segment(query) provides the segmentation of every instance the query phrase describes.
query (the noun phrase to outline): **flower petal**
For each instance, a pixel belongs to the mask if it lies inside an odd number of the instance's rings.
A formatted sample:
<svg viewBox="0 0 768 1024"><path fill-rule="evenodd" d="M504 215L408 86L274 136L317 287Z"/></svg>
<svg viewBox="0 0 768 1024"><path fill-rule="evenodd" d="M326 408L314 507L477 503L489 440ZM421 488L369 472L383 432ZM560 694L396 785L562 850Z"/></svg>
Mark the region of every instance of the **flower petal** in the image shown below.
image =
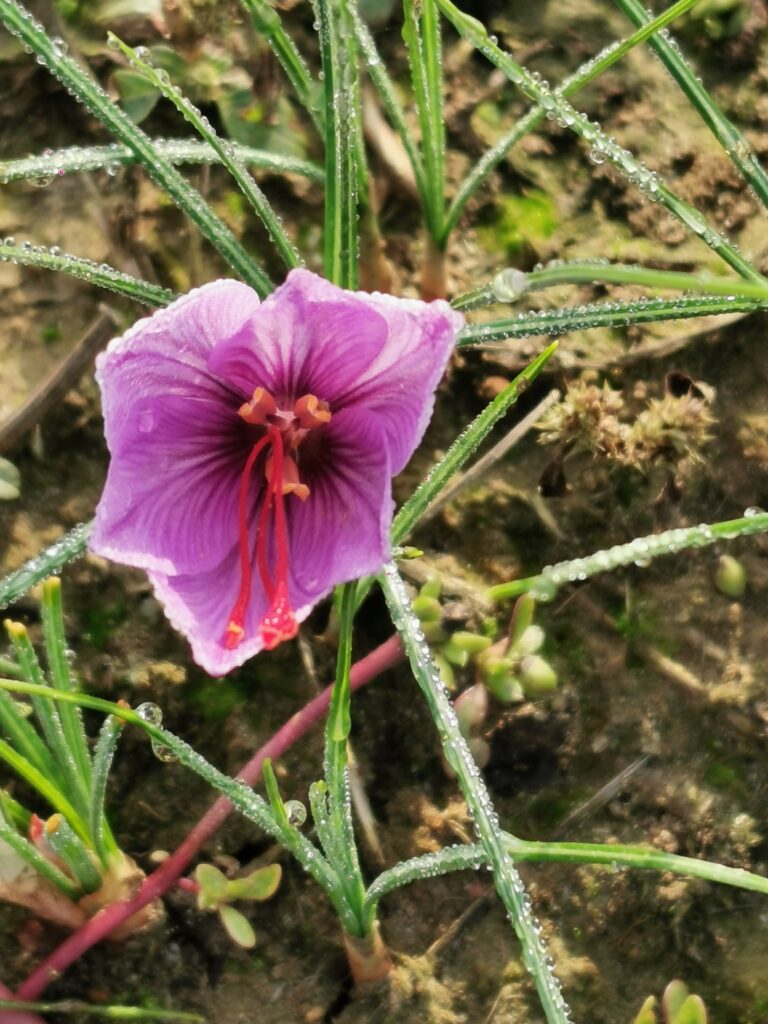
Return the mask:
<svg viewBox="0 0 768 1024"><path fill-rule="evenodd" d="M205 364L217 337L241 333L259 303L254 291L236 282L220 281L197 290L134 327L110 346L97 362L105 419L105 431L112 459L89 545L94 551L124 563L168 573L203 571L214 566L230 551L237 534L238 478L249 446L236 412L241 398L224 383L210 376Z"/></svg>
<svg viewBox="0 0 768 1024"><path fill-rule="evenodd" d="M288 514L291 574L290 596L295 607L315 603L336 585L378 570L390 555L389 533L394 505L391 493L391 477L387 447L378 422L363 409L346 409L336 415L324 432L322 460L301 473L311 490L307 502L290 499Z"/></svg>
<svg viewBox="0 0 768 1024"><path fill-rule="evenodd" d="M223 676L262 650L264 645L258 625L267 611L267 600L262 588L256 581L244 623L245 635L243 641L232 650L224 646L224 636L240 584L238 552L234 549L220 565L204 573L171 576L153 571L148 572L150 580L171 624L189 640L195 662L212 676ZM312 609L310 604L293 611L297 621L303 621Z"/></svg>
<svg viewBox="0 0 768 1024"><path fill-rule="evenodd" d="M394 474L402 469L424 433L433 405L433 393L445 366L464 318L443 301L427 303L384 295L345 291L304 269L292 270L283 285L264 301L254 322L252 342L243 334L216 347L209 361L210 372L234 383L244 394L251 394L255 387L262 385L286 400L310 393L328 402L334 413L350 405L361 406L380 419Z"/></svg>

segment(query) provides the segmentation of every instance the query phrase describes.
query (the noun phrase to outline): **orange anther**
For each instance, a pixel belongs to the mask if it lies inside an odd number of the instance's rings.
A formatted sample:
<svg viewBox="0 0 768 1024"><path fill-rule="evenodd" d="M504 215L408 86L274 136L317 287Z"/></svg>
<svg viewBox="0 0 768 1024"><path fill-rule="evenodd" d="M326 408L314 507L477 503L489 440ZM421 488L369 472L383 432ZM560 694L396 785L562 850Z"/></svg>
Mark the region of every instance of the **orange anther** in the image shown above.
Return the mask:
<svg viewBox="0 0 768 1024"><path fill-rule="evenodd" d="M331 413L328 403L311 394L307 394L298 399L294 407L294 415L303 429L309 429L326 424L331 421Z"/></svg>
<svg viewBox="0 0 768 1024"><path fill-rule="evenodd" d="M238 411L240 416L248 423L262 425L267 425L269 416L274 416L278 410L276 404L270 393L261 387L256 387L251 400L240 407Z"/></svg>

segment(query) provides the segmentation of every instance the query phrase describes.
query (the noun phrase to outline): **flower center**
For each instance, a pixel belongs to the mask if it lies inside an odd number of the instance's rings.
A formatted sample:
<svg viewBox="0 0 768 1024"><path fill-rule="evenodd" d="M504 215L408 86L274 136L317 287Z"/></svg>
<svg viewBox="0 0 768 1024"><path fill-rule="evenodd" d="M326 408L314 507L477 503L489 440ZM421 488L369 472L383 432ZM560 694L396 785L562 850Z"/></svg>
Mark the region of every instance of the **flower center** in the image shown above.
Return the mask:
<svg viewBox="0 0 768 1024"><path fill-rule="evenodd" d="M290 554L285 511L285 497L291 495L303 501L309 497L309 487L299 479L298 448L309 432L330 422L331 416L327 403L308 393L298 399L290 412L279 409L272 395L265 388L256 388L250 401L240 407L238 414L248 424L264 429L265 433L253 444L241 473L238 509L238 537L241 583L224 636L224 644L227 649L235 649L245 637L244 623L252 592L252 566L254 561L270 605L259 625L259 631L265 648L269 650L297 634L298 626L289 598L288 585ZM248 498L251 475L262 452L267 454L261 466L265 479L262 503L257 522L255 544L250 543ZM269 539L271 535L274 554L270 558Z"/></svg>

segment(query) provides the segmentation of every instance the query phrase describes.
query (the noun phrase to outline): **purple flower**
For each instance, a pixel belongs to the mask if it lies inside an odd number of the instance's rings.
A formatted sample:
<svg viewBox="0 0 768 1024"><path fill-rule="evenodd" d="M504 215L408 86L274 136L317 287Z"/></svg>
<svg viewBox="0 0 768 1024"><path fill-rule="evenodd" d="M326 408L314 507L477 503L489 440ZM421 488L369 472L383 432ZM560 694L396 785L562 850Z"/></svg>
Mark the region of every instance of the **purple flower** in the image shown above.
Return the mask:
<svg viewBox="0 0 768 1024"><path fill-rule="evenodd" d="M111 463L90 543L92 550L114 560L146 569L171 622L190 639L195 660L212 675L222 675L261 650L293 637L313 605L337 584L376 571L389 556L392 510L391 477L401 471L424 433L433 405L433 396L463 320L443 301L427 303L384 295L346 292L305 270L295 270L263 304L249 287L227 279L207 284L139 323L111 344L97 362Z"/></svg>

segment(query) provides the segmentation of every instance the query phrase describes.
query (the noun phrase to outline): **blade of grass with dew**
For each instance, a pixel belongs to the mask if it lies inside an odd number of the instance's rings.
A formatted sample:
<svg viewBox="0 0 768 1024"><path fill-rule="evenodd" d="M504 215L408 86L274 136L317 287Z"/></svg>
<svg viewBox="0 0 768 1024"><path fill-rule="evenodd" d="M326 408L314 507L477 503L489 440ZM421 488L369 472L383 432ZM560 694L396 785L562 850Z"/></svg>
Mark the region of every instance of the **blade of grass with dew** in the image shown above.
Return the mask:
<svg viewBox="0 0 768 1024"><path fill-rule="evenodd" d="M337 669L325 727L324 773L327 786L328 832L342 860L336 869L348 903L360 922L360 928L354 933L361 936L366 934L362 912L365 896L365 887L358 858L352 819L351 797L349 788L347 744L351 728L351 704L350 673L352 658L352 629L355 610L356 583L348 583L341 588L337 658Z"/></svg>
<svg viewBox="0 0 768 1024"><path fill-rule="evenodd" d="M118 848L107 825L105 810L105 798L108 778L117 745L124 722L110 715L103 723L94 749L89 804L89 824L91 839L95 850L104 866L108 865L111 855L117 852ZM61 712L66 707L76 708L75 705L60 704Z"/></svg>
<svg viewBox="0 0 768 1024"><path fill-rule="evenodd" d="M327 116L325 120L325 161L326 173L324 229L324 268L326 279L349 290L357 286L358 272L357 255L357 190L359 178L357 163L357 148L354 134L357 118L353 108L356 91L354 80L358 68L349 60L348 39L351 35L346 6L339 0L315 0Z"/></svg>
<svg viewBox="0 0 768 1024"><path fill-rule="evenodd" d="M679 0L675 4L650 21L624 40L610 44L596 56L585 62L556 88L556 92L565 97L571 97L636 47L694 6L700 0ZM526 114L490 149L484 154L463 180L446 214L444 243L456 224L468 200L482 184L492 170L499 164L518 141L538 127L546 117L543 107L537 106Z"/></svg>
<svg viewBox="0 0 768 1024"><path fill-rule="evenodd" d="M299 100L313 121L321 136L324 137L324 111L319 101L320 93L319 87L312 79L306 64L292 39L284 30L279 12L265 0L240 0L241 4L250 15L255 31L266 39L289 80Z"/></svg>
<svg viewBox="0 0 768 1024"><path fill-rule="evenodd" d="M716 862L667 853L650 847L631 845L525 841L502 832L502 840L507 851L516 862L588 864L613 868L622 867L670 872L768 895L768 879L740 868L733 868ZM405 885L455 871L479 869L489 863L482 846L476 843L453 846L405 861L381 873L368 889L367 904L375 907L385 895Z"/></svg>
<svg viewBox="0 0 768 1024"><path fill-rule="evenodd" d="M417 0L404 0L402 37L405 43L419 124L423 157L425 197L424 215L427 227L434 240L441 237L444 212L444 129L442 125L442 100L440 94L440 68L434 64L439 55L439 22L433 0L428 0L423 4L417 4ZM438 117L440 122L437 134L433 134Z"/></svg>
<svg viewBox="0 0 768 1024"><path fill-rule="evenodd" d="M70 999L54 1002L43 1002L0 999L0 1010L33 1011L40 1013L51 1013L69 1015L76 1015L79 1021L93 1016L113 1020L168 1022L166 1024L205 1024L205 1018L197 1014L189 1012L123 1006L116 1004L109 1006L91 1004L75 999Z"/></svg>
<svg viewBox="0 0 768 1024"><path fill-rule="evenodd" d="M768 309L768 303L750 299L740 299L732 296L706 298L683 296L673 299L640 299L623 302L598 303L521 313L514 317L470 324L465 326L458 339L459 347L546 335L555 336L578 330L625 327L635 324L654 323L661 321L753 312Z"/></svg>
<svg viewBox="0 0 768 1024"><path fill-rule="evenodd" d="M734 164L753 189L763 206L768 207L768 174L745 136L721 111L699 79L689 66L676 41L667 34L653 36L648 43L691 104L714 135ZM635 25L642 26L647 22L648 14L644 6L636 0L614 0L614 2Z"/></svg>
<svg viewBox="0 0 768 1024"><path fill-rule="evenodd" d="M587 283L632 284L655 289L684 291L724 296L735 296L768 302L768 283L660 270L636 265L613 264L602 260L575 260L571 261L555 261L527 274L514 268L503 270L488 283L454 299L451 304L455 309L464 310L495 303L514 302L527 293L565 284Z"/></svg>
<svg viewBox="0 0 768 1024"><path fill-rule="evenodd" d="M98 264L89 259L64 253L56 246L48 248L27 243L17 246L6 241L0 241L0 262L6 262L64 273L84 281L112 291L131 299L155 307L160 307L168 304L177 298L172 291L122 273L105 263Z"/></svg>
<svg viewBox="0 0 768 1024"><path fill-rule="evenodd" d="M557 91L537 79L491 39L484 25L473 17L461 11L449 0L436 0L440 9L456 28L457 32L477 49L530 99L580 137L590 148L590 154L599 153L601 158L610 161L620 174L635 184L646 198L659 202L692 233L697 236L741 276L748 280L757 281L764 280L757 270L745 260L729 241L712 227L701 212L678 196L637 158L605 133L598 125L576 109Z"/></svg>
<svg viewBox="0 0 768 1024"><path fill-rule="evenodd" d="M12 746L31 764L44 775L56 778L57 768L49 750L18 705L9 695L4 693L0 698L0 728ZM25 680L26 676L22 668L19 678Z"/></svg>
<svg viewBox="0 0 768 1024"><path fill-rule="evenodd" d="M143 76L154 85L161 94L172 103L217 155L221 164L227 169L265 228L287 267L292 268L303 265L303 260L287 234L279 217L243 162L239 159L233 146L219 137L206 117L172 83L166 71L157 69L137 55L136 51L110 32L108 38Z"/></svg>
<svg viewBox="0 0 768 1024"><path fill-rule="evenodd" d="M112 143L105 146L77 146L54 150L33 156L0 162L0 185L19 180L45 179L96 170L105 170L109 173L116 173L117 168L131 166L138 162L136 154L127 146ZM317 164L290 156L278 154L233 142L229 142L237 158L246 165L280 174L294 174L319 183L324 181L323 170ZM153 138L152 142L157 151L172 164L216 164L220 162L219 154L205 143L194 139L161 139Z"/></svg>
<svg viewBox="0 0 768 1024"><path fill-rule="evenodd" d="M44 582L41 606L44 640L51 681L57 689L73 691L77 689L71 675L67 653L67 644L64 627L61 594L61 580L54 576ZM90 753L81 714L74 705L60 705L59 715L67 747L75 762L78 774L87 790L91 785L91 764Z"/></svg>
<svg viewBox="0 0 768 1024"><path fill-rule="evenodd" d="M21 678L23 678L23 671L18 664L11 660L0 656L0 675Z"/></svg>
<svg viewBox="0 0 768 1024"><path fill-rule="evenodd" d="M391 536L393 545L399 545L414 527L423 513L453 475L473 453L499 419L514 405L520 395L536 378L557 349L557 343L552 343L537 357L475 418L460 436L456 438L444 456L430 471L415 492L396 514L392 525Z"/></svg>
<svg viewBox="0 0 768 1024"><path fill-rule="evenodd" d="M560 587L569 583L585 580L593 575L632 564L645 565L655 558L694 548L698 548L722 541L768 532L768 513L752 508L741 518L709 524L677 528L640 538L579 558L561 562L545 568L538 575L497 585L489 589L488 596L493 600L508 600L529 592L538 601L549 601L555 597Z"/></svg>
<svg viewBox="0 0 768 1024"><path fill-rule="evenodd" d="M8 607L31 589L35 585L62 568L69 562L83 555L86 550L88 537L92 528L92 522L80 524L56 541L44 548L32 559L0 580L0 609Z"/></svg>
<svg viewBox="0 0 768 1024"><path fill-rule="evenodd" d="M269 804L249 787L219 771L183 740L126 706L79 692L75 693L27 682L0 678L0 690L41 697L58 702L65 702L111 715L142 729L157 746L167 748L183 766L191 770L229 800L238 811L289 850L305 870L325 891L337 912L344 927L352 933L357 926L356 918L348 906L335 873L317 848L298 830L277 820Z"/></svg>
<svg viewBox="0 0 768 1024"><path fill-rule="evenodd" d="M418 191L425 211L429 204L429 194L426 182L424 164L420 153L413 141L411 133L407 126L403 109L397 97L394 85L378 52L372 35L366 24L360 15L357 4L352 2L349 7L357 40L369 75L375 86L389 118L401 140L412 167Z"/></svg>
<svg viewBox="0 0 768 1024"><path fill-rule="evenodd" d="M39 793L50 805L55 810L62 814L70 823L78 835L84 842L88 842L88 831L84 821L67 797L63 789L54 784L53 779L58 780L56 775L45 775L38 770L4 740L0 739L0 756L19 777L23 779ZM23 687L35 686L37 693L51 688L17 681L16 685ZM66 780L61 781L66 785Z"/></svg>
<svg viewBox="0 0 768 1024"><path fill-rule="evenodd" d="M39 697L32 697L32 704L46 744L58 766L57 776L63 791L68 793L83 819L87 814L90 779L81 774L75 752L70 748L58 707L50 701ZM27 679L40 685L48 685L26 629L20 622L8 621L6 627L17 657Z"/></svg>
<svg viewBox="0 0 768 1024"><path fill-rule="evenodd" d="M404 583L393 563L388 563L380 579L392 620L403 642L412 670L440 736L444 756L455 773L482 847L493 870L494 883L521 944L523 963L532 975L548 1024L569 1024L570 1016L538 925L531 912L530 901L522 881L504 844L497 816L480 773L472 757L418 619L413 612Z"/></svg>
<svg viewBox="0 0 768 1024"><path fill-rule="evenodd" d="M151 140L106 93L61 47L57 46L31 14L14 0L0 0L0 20L11 34L15 36L36 55L37 61L57 77L74 98L81 103L118 139L132 150L154 180L196 225L204 236L244 281L248 283L264 298L272 289L271 281L201 195L184 179L176 169L154 146Z"/></svg>
<svg viewBox="0 0 768 1024"><path fill-rule="evenodd" d="M82 896L82 892L78 885L45 856L7 821L0 796L0 844L4 844L11 848L30 868L53 885L71 900L76 901Z"/></svg>

